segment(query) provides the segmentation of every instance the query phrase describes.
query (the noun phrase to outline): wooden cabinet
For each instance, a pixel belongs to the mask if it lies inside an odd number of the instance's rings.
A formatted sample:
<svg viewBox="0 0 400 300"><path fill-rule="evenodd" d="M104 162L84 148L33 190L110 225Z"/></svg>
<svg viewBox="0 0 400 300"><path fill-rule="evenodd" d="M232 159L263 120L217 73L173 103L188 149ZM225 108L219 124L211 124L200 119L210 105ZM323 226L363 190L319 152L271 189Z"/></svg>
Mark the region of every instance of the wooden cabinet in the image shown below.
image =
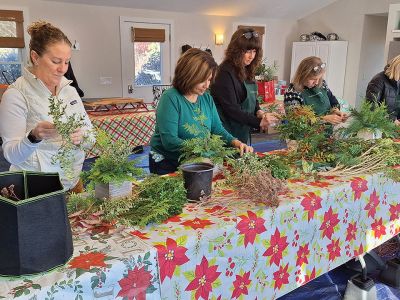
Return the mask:
<svg viewBox="0 0 400 300"><path fill-rule="evenodd" d="M292 80L299 64L305 58L311 56L316 56L321 58L321 60L327 64L325 78L329 87L335 96L342 98L343 94L344 82L346 66L347 51L348 41L315 41L313 42L294 42L292 50L291 73L291 80Z"/></svg>

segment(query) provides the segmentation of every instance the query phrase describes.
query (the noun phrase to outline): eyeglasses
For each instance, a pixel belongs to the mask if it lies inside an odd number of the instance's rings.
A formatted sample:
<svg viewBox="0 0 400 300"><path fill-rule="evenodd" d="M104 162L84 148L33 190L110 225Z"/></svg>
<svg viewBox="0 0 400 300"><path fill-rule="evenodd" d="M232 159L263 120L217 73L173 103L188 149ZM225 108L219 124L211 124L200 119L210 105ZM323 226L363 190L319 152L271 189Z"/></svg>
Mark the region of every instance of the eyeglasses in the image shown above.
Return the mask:
<svg viewBox="0 0 400 300"><path fill-rule="evenodd" d="M324 69L325 69L326 65L325 63L321 63L321 64L314 67L313 70L314 72L318 72Z"/></svg>
<svg viewBox="0 0 400 300"><path fill-rule="evenodd" d="M257 38L259 37L259 33L256 31L248 31L250 32L246 32L241 35L243 36L247 39L251 39L252 37Z"/></svg>

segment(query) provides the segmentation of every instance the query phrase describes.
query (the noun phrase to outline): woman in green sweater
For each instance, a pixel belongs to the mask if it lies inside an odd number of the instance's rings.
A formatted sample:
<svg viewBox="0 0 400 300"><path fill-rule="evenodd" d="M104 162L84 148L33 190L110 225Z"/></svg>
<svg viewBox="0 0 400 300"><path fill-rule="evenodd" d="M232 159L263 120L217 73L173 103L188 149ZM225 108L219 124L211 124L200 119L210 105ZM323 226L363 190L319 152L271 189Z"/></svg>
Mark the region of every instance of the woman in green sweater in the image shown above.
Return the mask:
<svg viewBox="0 0 400 300"><path fill-rule="evenodd" d="M176 171L179 165L179 158L181 154L181 148L184 140L198 137L186 130L187 125L191 126L206 127L213 134L220 135L227 144L239 149L241 154L245 152L252 152L253 148L241 142L226 131L222 125L217 112L213 99L207 91L216 69L217 65L212 56L208 53L199 49L192 48L186 52L178 61L175 71L172 88L164 92L157 107L155 132L150 141L151 149L149 156L149 164L150 172L162 175Z"/></svg>

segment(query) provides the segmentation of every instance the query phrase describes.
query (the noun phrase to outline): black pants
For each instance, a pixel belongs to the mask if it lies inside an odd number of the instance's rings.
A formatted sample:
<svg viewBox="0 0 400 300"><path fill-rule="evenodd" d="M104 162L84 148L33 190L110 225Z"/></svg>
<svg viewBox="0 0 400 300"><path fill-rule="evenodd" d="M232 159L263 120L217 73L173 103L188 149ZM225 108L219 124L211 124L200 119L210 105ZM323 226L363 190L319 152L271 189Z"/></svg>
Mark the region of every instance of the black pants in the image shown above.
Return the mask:
<svg viewBox="0 0 400 300"><path fill-rule="evenodd" d="M177 171L179 164L179 162L174 160L170 160L165 158L161 161L159 162L155 162L155 161L150 153L149 154L149 168L150 172L155 174L162 175L168 174Z"/></svg>

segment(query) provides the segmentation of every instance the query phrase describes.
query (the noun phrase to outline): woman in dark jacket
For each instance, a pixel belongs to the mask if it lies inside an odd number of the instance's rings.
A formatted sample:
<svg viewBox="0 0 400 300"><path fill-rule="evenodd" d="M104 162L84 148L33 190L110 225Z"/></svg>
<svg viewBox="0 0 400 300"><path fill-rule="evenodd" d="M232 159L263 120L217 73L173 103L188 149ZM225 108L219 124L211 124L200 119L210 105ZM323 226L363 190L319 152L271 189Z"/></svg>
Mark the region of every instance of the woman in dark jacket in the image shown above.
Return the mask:
<svg viewBox="0 0 400 300"><path fill-rule="evenodd" d="M366 95L366 99L371 102L385 103L389 114L391 119L398 125L400 125L400 90L399 86L400 82L400 54L390 61L383 71L374 76L369 83L367 87Z"/></svg>
<svg viewBox="0 0 400 300"><path fill-rule="evenodd" d="M227 48L225 58L218 69L215 81L211 86L211 93L214 99L221 120L225 129L244 143L248 143L250 135L250 128L259 128L265 130L277 120L274 115L269 113L265 113L261 110L257 100L257 86L254 80L255 74L255 70L261 60L262 55L261 42L261 35L256 31L250 28L241 28L234 33Z"/></svg>

